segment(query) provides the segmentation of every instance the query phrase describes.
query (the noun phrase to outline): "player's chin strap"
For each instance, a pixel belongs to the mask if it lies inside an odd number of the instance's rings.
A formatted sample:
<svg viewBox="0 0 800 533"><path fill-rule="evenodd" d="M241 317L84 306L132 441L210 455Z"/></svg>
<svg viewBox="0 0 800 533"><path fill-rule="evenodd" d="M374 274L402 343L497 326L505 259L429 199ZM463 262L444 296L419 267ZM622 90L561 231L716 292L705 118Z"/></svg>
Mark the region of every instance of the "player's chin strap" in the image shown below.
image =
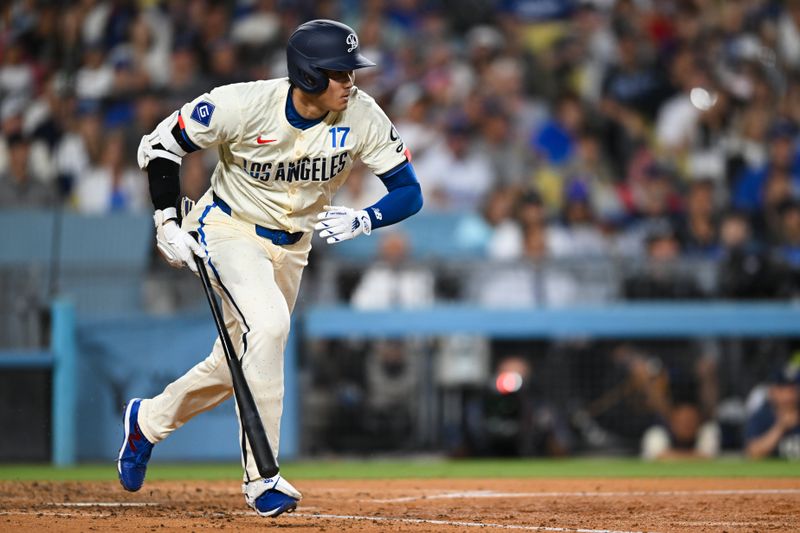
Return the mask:
<svg viewBox="0 0 800 533"><path fill-rule="evenodd" d="M265 478L242 484L242 492L245 496L247 503L251 506L255 506L255 500L271 488L298 500L302 500L302 494L279 474L270 478Z"/></svg>

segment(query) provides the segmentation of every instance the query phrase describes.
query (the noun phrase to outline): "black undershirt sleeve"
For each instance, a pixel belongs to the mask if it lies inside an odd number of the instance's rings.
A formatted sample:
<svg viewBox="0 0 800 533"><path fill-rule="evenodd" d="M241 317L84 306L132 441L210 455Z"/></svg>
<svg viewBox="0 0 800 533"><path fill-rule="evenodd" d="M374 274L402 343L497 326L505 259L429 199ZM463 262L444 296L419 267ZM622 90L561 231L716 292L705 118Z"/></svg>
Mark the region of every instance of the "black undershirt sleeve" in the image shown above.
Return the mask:
<svg viewBox="0 0 800 533"><path fill-rule="evenodd" d="M180 165L170 160L163 158L156 158L149 163L147 168L150 194L155 209L162 210L171 207L176 207L180 193ZM187 138L178 123L172 128L171 133L176 142L185 152L190 153L200 149ZM164 149L160 143L156 148Z"/></svg>
<svg viewBox="0 0 800 533"><path fill-rule="evenodd" d="M179 174L181 166L174 162L164 158L157 158L150 161L147 168L150 195L154 206L156 210L162 210L171 207L175 207L180 193L180 181Z"/></svg>

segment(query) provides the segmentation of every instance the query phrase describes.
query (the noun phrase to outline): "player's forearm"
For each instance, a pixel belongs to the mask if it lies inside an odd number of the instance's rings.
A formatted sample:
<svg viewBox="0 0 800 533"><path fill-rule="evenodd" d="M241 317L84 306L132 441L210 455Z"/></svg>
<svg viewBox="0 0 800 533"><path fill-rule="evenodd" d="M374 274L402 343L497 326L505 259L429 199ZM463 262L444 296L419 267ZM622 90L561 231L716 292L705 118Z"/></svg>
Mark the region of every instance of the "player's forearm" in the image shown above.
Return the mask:
<svg viewBox="0 0 800 533"><path fill-rule="evenodd" d="M411 216L416 213L421 209L423 202L421 190L419 184L413 184L404 186L389 192L375 204L366 209L371 219L373 229L382 227L397 223Z"/></svg>
<svg viewBox="0 0 800 533"><path fill-rule="evenodd" d="M373 205L366 209L371 219L373 229L382 227L397 223L415 214L422 208L423 200L421 188L411 163L407 163L391 175L380 177L389 191L386 195Z"/></svg>
<svg viewBox="0 0 800 533"><path fill-rule="evenodd" d="M147 168L150 196L155 209L162 210L176 206L178 197L180 193L179 165L172 161L162 158L157 158L149 162Z"/></svg>

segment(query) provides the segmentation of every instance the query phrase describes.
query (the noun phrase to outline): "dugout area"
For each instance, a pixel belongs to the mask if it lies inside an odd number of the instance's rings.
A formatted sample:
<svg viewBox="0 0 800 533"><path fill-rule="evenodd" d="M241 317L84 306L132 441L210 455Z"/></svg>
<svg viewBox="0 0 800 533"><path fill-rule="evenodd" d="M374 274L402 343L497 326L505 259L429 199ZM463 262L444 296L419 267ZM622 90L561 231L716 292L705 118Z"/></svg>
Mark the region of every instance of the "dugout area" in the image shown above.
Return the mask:
<svg viewBox="0 0 800 533"><path fill-rule="evenodd" d="M132 531L202 531L207 530L256 531L268 526L287 531L396 531L401 532L496 531L631 532L654 531L795 531L800 530L800 464L781 462L752 463L736 460L658 464L616 459L573 459L569 460L369 461L318 461L285 464L282 472L305 494L297 513L272 520L256 517L244 504L237 481L240 468L235 464L172 465L153 462L143 491L128 494L119 487L113 465L90 465L62 470L46 466L0 466L0 531Z"/></svg>

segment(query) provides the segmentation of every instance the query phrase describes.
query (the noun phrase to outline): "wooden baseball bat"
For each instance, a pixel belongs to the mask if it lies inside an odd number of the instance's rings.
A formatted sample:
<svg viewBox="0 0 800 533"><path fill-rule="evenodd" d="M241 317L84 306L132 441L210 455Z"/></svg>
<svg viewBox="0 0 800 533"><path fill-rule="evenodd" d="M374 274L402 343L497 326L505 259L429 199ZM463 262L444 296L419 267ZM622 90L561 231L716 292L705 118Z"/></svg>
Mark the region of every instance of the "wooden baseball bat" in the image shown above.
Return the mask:
<svg viewBox="0 0 800 533"><path fill-rule="evenodd" d="M194 259L221 341L232 379L235 399L239 410L240 421L252 450L259 474L265 478L270 478L278 474L279 467L270 445L252 393L245 378L240 361L237 356L223 319L222 313L215 297L206 267L204 259L195 255ZM189 233L197 240L198 236L196 232Z"/></svg>

